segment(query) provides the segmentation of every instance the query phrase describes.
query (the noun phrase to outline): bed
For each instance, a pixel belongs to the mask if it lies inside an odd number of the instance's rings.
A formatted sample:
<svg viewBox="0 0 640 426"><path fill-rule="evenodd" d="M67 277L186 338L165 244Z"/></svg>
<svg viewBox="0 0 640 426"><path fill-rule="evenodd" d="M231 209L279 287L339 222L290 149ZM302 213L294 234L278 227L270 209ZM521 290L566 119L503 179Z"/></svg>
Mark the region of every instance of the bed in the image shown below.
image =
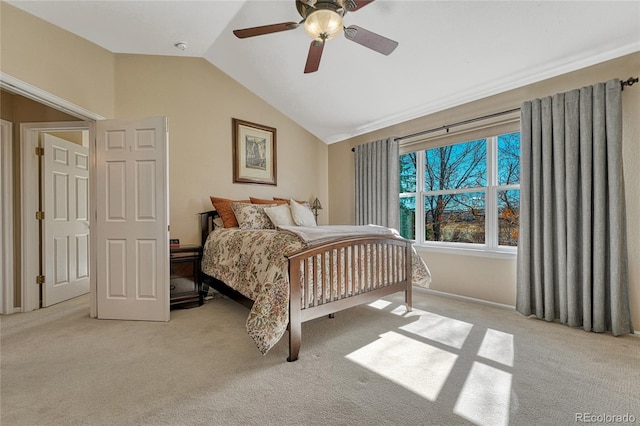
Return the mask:
<svg viewBox="0 0 640 426"><path fill-rule="evenodd" d="M407 311L412 309L412 280L423 286L428 286L430 278L428 268L415 252L410 242L381 227L357 230L344 228L324 234L324 228L282 227L277 230L214 229L216 210L201 213L201 237L203 248L203 258L201 264L201 281L205 290L211 287L250 308L246 325L247 331L260 351L265 354L289 331L289 361L297 361L301 345L301 323L372 301L393 293L404 291Z"/></svg>

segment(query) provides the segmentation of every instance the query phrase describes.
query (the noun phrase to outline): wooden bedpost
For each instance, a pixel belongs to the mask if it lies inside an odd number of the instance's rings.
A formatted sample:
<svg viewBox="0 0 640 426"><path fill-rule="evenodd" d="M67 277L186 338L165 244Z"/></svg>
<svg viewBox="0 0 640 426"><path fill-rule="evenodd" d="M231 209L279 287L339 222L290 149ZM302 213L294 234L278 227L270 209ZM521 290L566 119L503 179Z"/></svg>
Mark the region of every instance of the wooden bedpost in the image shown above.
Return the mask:
<svg viewBox="0 0 640 426"><path fill-rule="evenodd" d="M219 214L214 210L205 212L199 213L200 217L201 242L201 246L204 248L207 238L214 228L213 221L216 217L219 217Z"/></svg>
<svg viewBox="0 0 640 426"><path fill-rule="evenodd" d="M405 292L405 301L407 313L412 311L412 260L413 262L412 256L413 252L411 242L407 241L405 252L405 264L407 280L407 286Z"/></svg>
<svg viewBox="0 0 640 426"><path fill-rule="evenodd" d="M293 260L289 259L289 266L290 293L289 300L289 356L286 361L292 362L297 360L301 344L301 301L300 264L300 260Z"/></svg>

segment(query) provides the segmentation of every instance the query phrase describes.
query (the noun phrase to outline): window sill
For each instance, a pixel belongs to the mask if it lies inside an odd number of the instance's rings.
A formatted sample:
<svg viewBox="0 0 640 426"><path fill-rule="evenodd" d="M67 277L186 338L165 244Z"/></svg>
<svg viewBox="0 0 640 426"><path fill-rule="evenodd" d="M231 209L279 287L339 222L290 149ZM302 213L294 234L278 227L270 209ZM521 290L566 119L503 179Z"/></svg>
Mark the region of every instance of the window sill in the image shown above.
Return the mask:
<svg viewBox="0 0 640 426"><path fill-rule="evenodd" d="M515 260L517 257L517 248L502 248L494 249L474 247L469 245L466 245L462 247L457 247L449 245L429 244L413 244L417 252L432 253L439 253L455 255L481 257L490 258Z"/></svg>

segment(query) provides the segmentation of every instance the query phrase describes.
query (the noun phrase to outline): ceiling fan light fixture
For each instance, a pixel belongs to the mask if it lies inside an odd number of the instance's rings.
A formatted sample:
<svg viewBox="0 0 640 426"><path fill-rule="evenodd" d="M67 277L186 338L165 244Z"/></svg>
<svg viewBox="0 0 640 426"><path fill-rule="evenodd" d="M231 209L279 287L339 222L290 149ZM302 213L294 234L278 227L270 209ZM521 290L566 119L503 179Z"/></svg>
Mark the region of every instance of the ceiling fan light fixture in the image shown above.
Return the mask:
<svg viewBox="0 0 640 426"><path fill-rule="evenodd" d="M342 16L336 11L329 9L316 9L306 17L304 24L305 30L310 37L319 40L328 40L333 38L343 31L343 25Z"/></svg>

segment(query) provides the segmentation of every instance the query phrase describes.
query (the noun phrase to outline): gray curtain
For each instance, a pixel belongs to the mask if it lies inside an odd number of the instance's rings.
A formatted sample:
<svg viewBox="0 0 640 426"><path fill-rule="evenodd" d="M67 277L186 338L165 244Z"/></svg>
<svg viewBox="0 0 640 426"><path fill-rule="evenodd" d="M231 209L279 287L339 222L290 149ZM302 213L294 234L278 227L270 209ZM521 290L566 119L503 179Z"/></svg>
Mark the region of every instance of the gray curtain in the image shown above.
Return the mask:
<svg viewBox="0 0 640 426"><path fill-rule="evenodd" d="M355 191L356 203L355 208L357 225L374 224L399 229L399 153L398 142L394 137L361 145L355 147Z"/></svg>
<svg viewBox="0 0 640 426"><path fill-rule="evenodd" d="M603 332L610 330L615 335L633 333L628 294L628 267L622 151L622 128L621 87L618 79L524 103L521 110L521 201L516 308L520 313L551 321L557 320L572 327L582 327L587 331Z"/></svg>

